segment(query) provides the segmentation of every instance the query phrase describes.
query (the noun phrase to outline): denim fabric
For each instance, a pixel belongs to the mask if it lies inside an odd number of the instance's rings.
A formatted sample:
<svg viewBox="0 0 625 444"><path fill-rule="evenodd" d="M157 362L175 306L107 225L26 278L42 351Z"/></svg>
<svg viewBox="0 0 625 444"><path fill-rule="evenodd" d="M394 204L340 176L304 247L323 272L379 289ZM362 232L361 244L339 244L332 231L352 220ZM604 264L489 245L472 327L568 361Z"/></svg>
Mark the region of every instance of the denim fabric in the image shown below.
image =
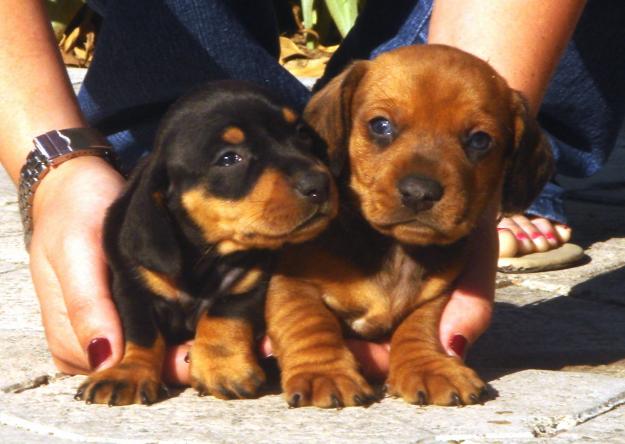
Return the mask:
<svg viewBox="0 0 625 444"><path fill-rule="evenodd" d="M81 107L88 120L106 134L118 153L123 171L128 171L136 162L138 158L150 149L159 118L173 100L203 81L228 78L255 81L281 93L286 100L298 109L302 109L309 97L309 92L301 83L277 63L279 49L277 25L271 0L257 0L253 2L240 0L98 0L95 5L104 18L92 64L85 78L79 97Z"/></svg>
<svg viewBox="0 0 625 444"><path fill-rule="evenodd" d="M137 158L150 148L159 117L173 100L196 84L206 80L224 78L246 79L261 83L281 93L295 107L302 108L309 97L309 92L277 63L278 39L272 1L216 0L91 0L91 4L104 18L94 59L79 95L81 106L90 122L105 132L122 157L125 170L131 168ZM552 79L539 114L539 120L549 136L560 175L587 176L598 170L612 150L625 113L625 3L590 0L573 37ZM404 45L426 43L433 0L368 0L355 25L329 64L321 84L328 81L353 59L373 57L382 52ZM562 189L555 183L550 183L528 212L564 222Z"/></svg>

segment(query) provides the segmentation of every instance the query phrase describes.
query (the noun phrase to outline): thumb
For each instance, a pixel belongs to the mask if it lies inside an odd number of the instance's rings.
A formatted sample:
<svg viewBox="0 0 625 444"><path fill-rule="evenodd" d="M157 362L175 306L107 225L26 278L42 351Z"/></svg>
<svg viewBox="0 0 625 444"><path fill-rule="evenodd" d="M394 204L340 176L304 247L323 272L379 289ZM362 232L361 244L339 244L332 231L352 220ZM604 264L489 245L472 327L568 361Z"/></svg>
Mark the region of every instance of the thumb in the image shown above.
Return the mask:
<svg viewBox="0 0 625 444"><path fill-rule="evenodd" d="M63 243L63 251L50 261L59 280L70 322L82 348L86 353L91 370L109 367L120 360L123 354L123 338L120 320L113 302L109 288L108 272L100 237L96 235L90 236L84 233L76 233L76 235L67 237Z"/></svg>
<svg viewBox="0 0 625 444"><path fill-rule="evenodd" d="M490 323L492 312L492 303L489 299L485 298L480 295L473 295L456 291L446 306L441 319L440 328L440 334L441 342L447 354L460 357L461 359L465 358L469 348L481 335L488 327Z"/></svg>
<svg viewBox="0 0 625 444"><path fill-rule="evenodd" d="M456 288L444 310L441 319L439 330L441 342L446 352L450 355L464 359L469 348L481 335L488 328L491 319L495 290L496 270L499 246L494 215L483 220L469 239L467 267L457 281Z"/></svg>

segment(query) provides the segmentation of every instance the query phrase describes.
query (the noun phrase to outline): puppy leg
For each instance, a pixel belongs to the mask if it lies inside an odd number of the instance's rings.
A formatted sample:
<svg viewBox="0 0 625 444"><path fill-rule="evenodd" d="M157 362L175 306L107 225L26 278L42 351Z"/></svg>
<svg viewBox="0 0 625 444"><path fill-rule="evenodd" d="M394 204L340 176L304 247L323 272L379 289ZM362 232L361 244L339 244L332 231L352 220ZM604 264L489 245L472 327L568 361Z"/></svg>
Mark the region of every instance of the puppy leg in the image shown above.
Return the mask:
<svg viewBox="0 0 625 444"><path fill-rule="evenodd" d="M245 296L232 295L231 298L244 298L238 302L228 298L226 303L213 307L210 314L206 314L201 317L197 325L195 340L190 353L190 367L191 383L201 396L209 394L222 399L243 398L250 398L257 394L259 388L264 384L266 377L258 362L255 339L258 328L254 325L253 318L262 318L262 302L255 303L244 300Z"/></svg>
<svg viewBox="0 0 625 444"><path fill-rule="evenodd" d="M393 334L391 342L390 367L387 385L389 394L402 397L406 401L414 404L465 405L478 403L486 385L471 368L466 367L459 358L446 355L442 348L438 335L438 326L442 311L449 297L440 296L421 305L403 321Z"/></svg>
<svg viewBox="0 0 625 444"><path fill-rule="evenodd" d="M137 286L129 286L133 290L125 291L117 278L112 285L115 299L122 321L126 342L124 355L121 362L111 368L99 371L91 375L79 388L75 396L76 400L84 400L88 403L109 404L107 405L151 404L166 396L167 391L161 380L161 374L166 347L165 340L159 332L152 317L150 308L151 295Z"/></svg>
<svg viewBox="0 0 625 444"><path fill-rule="evenodd" d="M366 404L374 398L374 392L361 375L356 361L350 351L345 346L340 325L337 319L324 304L317 288L313 285L279 276L274 276L271 281L266 308L268 333L271 339L273 351L280 365L282 387L288 404L292 407L307 406L311 405L324 408L333 408Z"/></svg>

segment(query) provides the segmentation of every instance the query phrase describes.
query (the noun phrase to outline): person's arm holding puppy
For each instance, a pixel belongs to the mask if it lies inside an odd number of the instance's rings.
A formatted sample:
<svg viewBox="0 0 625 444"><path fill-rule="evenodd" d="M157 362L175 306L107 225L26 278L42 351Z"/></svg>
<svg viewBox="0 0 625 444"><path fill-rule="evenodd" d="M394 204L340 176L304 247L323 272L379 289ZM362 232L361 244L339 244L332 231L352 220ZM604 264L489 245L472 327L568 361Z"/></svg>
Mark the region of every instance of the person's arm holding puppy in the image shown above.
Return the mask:
<svg viewBox="0 0 625 444"><path fill-rule="evenodd" d="M69 373L83 373L89 370L88 348L93 339L103 338L92 352L91 360L118 360L122 352L122 336L118 318L109 294L106 267L101 247L100 234L104 212L123 184L121 176L100 157L84 156L70 160L51 170L36 190L34 204L34 233L29 251L32 276L41 307L42 317L50 351L59 370ZM88 126L81 114L62 62L42 2L25 2L17 0L0 1L0 13L6 23L0 28L0 41L7 42L0 51L0 89L2 93L0 104L0 160L16 185L28 153L33 149L32 138L52 130ZM107 340L110 345L108 354L103 340Z"/></svg>
<svg viewBox="0 0 625 444"><path fill-rule="evenodd" d="M435 0L429 31L429 43L438 43L458 47L487 61L507 80L511 87L519 91L527 98L532 112L537 113L549 81L570 38L585 5L585 0L569 0L554 2L546 2L539 0L509 0L501 3L485 0ZM498 250L495 208L474 235L473 259L468 262L473 266L465 272L443 315L440 328L441 340L448 353L463 355L467 352L465 346L473 343L486 329L490 321Z"/></svg>

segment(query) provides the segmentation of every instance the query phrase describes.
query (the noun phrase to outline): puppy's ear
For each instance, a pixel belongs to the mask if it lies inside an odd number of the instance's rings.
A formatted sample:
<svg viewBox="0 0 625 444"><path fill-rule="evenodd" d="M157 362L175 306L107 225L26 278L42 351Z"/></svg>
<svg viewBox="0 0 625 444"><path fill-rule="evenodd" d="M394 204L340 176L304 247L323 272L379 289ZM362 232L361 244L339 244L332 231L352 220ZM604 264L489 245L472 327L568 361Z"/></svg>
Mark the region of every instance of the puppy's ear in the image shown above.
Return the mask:
<svg viewBox="0 0 625 444"><path fill-rule="evenodd" d="M543 133L537 121L530 113L527 101L519 92L513 90L514 126L514 146L508 161L504 179L502 199L502 213L507 214L521 213L527 209L542 190L547 181L552 177L554 170L554 164L552 152L547 138Z"/></svg>
<svg viewBox="0 0 625 444"><path fill-rule="evenodd" d="M167 209L165 200L168 183L167 174L163 164L154 158L150 158L142 167L135 177L136 183L131 185L130 190L131 194L123 224L120 231L120 247L124 254L138 264L152 271L162 273L173 278L180 275L182 267L182 255L174 227L173 217Z"/></svg>
<svg viewBox="0 0 625 444"><path fill-rule="evenodd" d="M304 119L315 129L328 145L328 154L330 162L330 169L335 176L339 176L344 167L347 156L347 151L352 120L352 99L360 81L368 69L369 62L364 60L353 63L318 92L314 94L304 111Z"/></svg>

